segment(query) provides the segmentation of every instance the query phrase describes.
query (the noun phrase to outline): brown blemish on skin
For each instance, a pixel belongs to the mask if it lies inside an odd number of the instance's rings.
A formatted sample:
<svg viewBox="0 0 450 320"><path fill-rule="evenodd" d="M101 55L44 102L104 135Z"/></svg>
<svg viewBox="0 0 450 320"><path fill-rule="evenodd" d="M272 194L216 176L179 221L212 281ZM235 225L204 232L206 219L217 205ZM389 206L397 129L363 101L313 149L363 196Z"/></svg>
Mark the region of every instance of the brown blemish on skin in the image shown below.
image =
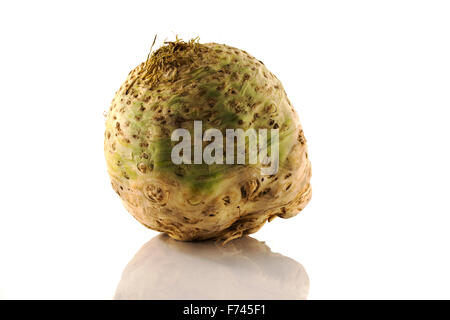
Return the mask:
<svg viewBox="0 0 450 320"><path fill-rule="evenodd" d="M144 189L144 193L148 200L152 202L157 203L161 205L165 205L167 202L168 196L168 192L163 189L162 187L151 184L148 184Z"/></svg>
<svg viewBox="0 0 450 320"><path fill-rule="evenodd" d="M306 139L304 135L303 130L300 130L298 136L298 141L303 145L307 144L306 143Z"/></svg>
<svg viewBox="0 0 450 320"><path fill-rule="evenodd" d="M140 172L145 174L147 171L147 165L146 167L145 163L139 163L137 167L138 167L138 169Z"/></svg>
<svg viewBox="0 0 450 320"><path fill-rule="evenodd" d="M229 196L225 196L223 199L224 205L228 205L232 202L231 201Z"/></svg>

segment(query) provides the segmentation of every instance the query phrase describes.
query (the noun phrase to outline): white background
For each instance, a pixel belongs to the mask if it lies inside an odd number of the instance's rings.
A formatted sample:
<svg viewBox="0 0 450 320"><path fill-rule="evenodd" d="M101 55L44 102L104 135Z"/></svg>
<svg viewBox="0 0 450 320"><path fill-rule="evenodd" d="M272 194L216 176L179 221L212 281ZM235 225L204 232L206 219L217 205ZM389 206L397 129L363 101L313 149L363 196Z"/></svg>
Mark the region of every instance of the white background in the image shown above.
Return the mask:
<svg viewBox="0 0 450 320"><path fill-rule="evenodd" d="M142 245L157 234L143 227L128 214L110 185L103 157L104 112L129 71L145 59L155 34L172 39L177 34L186 39L198 35L201 41L224 43L243 49L263 61L282 82L300 117L308 142L313 171L313 199L301 214L289 220L276 219L254 235L272 249L301 263L310 277L310 299L450 298L450 233L450 150L450 4L445 1L242 1L53 1L5 1L0 3L0 131L1 143L0 172L0 298L111 298L125 266Z"/></svg>

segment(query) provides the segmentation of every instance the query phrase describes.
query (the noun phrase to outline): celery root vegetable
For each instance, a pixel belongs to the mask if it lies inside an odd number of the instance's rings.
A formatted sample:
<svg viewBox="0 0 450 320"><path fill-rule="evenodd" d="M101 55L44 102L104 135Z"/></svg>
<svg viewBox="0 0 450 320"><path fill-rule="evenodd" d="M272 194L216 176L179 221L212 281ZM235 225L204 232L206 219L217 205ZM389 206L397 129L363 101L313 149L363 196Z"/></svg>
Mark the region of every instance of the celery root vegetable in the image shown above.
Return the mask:
<svg viewBox="0 0 450 320"><path fill-rule="evenodd" d="M311 167L308 158L306 142L298 117L285 92L281 83L261 62L244 51L225 45L213 43L202 44L195 40L186 42L179 40L172 42L167 42L130 73L125 82L116 93L107 115L104 148L107 165L113 188L121 198L128 211L140 222L149 228L166 233L176 240L199 240L215 238L228 241L256 231L266 222L276 217L290 218L303 209L311 198ZM225 133L226 129L279 129L279 170L273 175L264 175L261 170L262 164L205 164L175 164L171 159L171 150L178 143L170 139L174 129L185 128L194 136L193 122L201 119L204 130L215 128Z"/></svg>

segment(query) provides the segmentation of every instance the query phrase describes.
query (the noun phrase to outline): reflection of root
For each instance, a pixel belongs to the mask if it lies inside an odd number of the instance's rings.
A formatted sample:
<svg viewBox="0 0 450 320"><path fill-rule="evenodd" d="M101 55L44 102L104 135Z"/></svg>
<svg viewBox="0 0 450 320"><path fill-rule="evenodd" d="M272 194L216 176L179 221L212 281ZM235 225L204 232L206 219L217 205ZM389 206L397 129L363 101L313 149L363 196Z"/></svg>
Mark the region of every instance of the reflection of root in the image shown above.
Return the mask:
<svg viewBox="0 0 450 320"><path fill-rule="evenodd" d="M247 236L230 242L225 246L215 241L191 242L182 242L174 240L165 235L159 235L143 246L127 266L124 271L116 292L115 299L306 299L309 289L309 280L304 268L297 262L289 258L273 252L265 244Z"/></svg>

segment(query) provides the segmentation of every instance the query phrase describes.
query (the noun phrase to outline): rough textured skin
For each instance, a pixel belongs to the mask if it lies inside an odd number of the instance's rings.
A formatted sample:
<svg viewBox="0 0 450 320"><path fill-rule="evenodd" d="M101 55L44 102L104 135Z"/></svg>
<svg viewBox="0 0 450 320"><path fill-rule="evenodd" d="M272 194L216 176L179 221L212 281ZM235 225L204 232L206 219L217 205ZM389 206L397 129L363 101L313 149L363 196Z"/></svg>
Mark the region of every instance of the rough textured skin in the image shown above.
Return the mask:
<svg viewBox="0 0 450 320"><path fill-rule="evenodd" d="M146 61L133 70L116 94L107 115L104 148L108 170L114 190L118 193L127 209L136 219L149 228L166 233L172 238L180 240L199 240L213 238L229 240L257 231L265 222L275 217L290 218L303 209L311 198L310 176L311 172L305 137L297 116L279 80L259 61L244 51L224 45L212 43L178 42L169 43L159 49ZM178 143L170 140L172 131L177 128L187 128L193 136L193 120L203 120L203 132L209 128L217 128L224 133L226 129L279 129L280 167L277 174L270 176L261 175L260 163L253 165L186 164L178 165L173 164L170 157L172 147Z"/></svg>

